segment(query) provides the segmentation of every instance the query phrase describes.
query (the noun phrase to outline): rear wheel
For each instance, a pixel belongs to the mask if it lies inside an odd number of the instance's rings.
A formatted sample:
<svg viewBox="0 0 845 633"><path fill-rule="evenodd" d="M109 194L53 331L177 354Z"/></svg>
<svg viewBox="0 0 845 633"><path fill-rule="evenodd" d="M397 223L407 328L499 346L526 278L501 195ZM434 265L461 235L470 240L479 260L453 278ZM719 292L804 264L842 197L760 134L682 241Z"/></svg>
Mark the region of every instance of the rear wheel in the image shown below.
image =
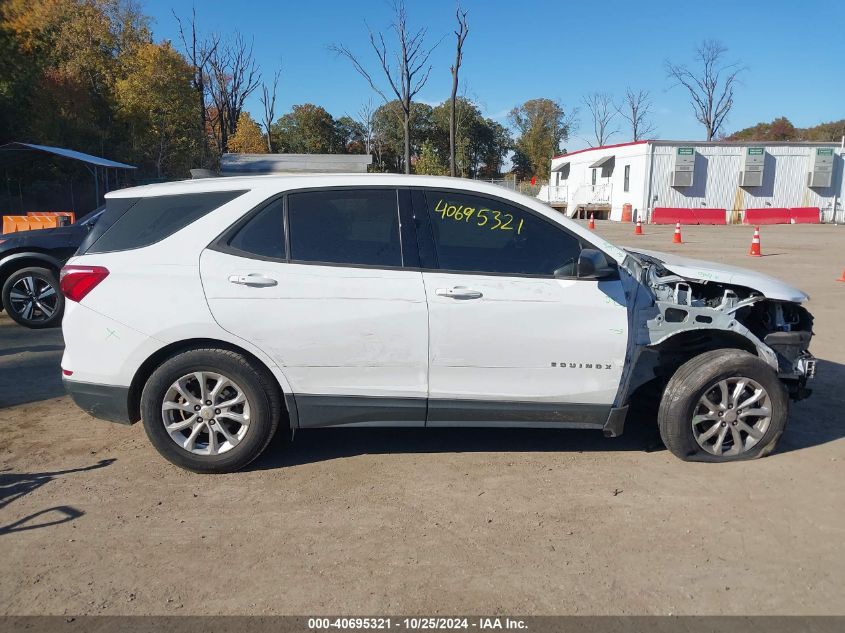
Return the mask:
<svg viewBox="0 0 845 633"><path fill-rule="evenodd" d="M37 267L29 267L14 272L7 279L2 288L2 302L10 317L23 326L35 329L52 327L60 325L64 307L64 299L59 287L59 281L54 272L47 268Z"/></svg>
<svg viewBox="0 0 845 633"><path fill-rule="evenodd" d="M242 355L227 350L199 349L182 353L168 360L153 372L142 391L141 412L146 433L159 453L174 464L194 472L217 473L233 472L247 465L261 454L274 435L281 416L281 400L272 378L266 370L256 367Z"/></svg>
<svg viewBox="0 0 845 633"><path fill-rule="evenodd" d="M669 450L682 460L719 462L752 459L766 455L773 451L785 428L788 415L788 398L785 388L773 370L761 359L741 350L725 349L704 353L690 360L679 368L667 385L661 400L658 421L661 437Z"/></svg>

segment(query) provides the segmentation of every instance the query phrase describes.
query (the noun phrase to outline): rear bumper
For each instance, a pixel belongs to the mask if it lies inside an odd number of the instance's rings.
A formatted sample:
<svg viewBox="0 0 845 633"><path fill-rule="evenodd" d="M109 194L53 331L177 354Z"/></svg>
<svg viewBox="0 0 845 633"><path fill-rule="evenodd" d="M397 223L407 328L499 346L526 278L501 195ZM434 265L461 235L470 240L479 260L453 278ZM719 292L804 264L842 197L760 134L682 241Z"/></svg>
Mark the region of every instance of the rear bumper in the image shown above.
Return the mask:
<svg viewBox="0 0 845 633"><path fill-rule="evenodd" d="M77 405L86 412L94 417L113 422L129 425L133 424L129 411L129 387L124 387L80 382L63 379L64 387Z"/></svg>

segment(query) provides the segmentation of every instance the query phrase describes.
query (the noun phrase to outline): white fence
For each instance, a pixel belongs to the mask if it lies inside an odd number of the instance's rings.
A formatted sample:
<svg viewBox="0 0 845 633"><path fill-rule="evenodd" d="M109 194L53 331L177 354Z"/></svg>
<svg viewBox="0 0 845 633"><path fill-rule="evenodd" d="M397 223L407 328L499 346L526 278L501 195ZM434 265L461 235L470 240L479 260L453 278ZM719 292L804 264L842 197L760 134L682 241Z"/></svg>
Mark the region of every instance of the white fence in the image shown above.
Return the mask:
<svg viewBox="0 0 845 633"><path fill-rule="evenodd" d="M572 202L573 206L582 205L591 205L610 204L612 193L612 183L605 183L594 185L581 185L575 192Z"/></svg>
<svg viewBox="0 0 845 633"><path fill-rule="evenodd" d="M561 186L543 185L540 190L537 196L540 200L549 204L553 204L568 203L568 186Z"/></svg>

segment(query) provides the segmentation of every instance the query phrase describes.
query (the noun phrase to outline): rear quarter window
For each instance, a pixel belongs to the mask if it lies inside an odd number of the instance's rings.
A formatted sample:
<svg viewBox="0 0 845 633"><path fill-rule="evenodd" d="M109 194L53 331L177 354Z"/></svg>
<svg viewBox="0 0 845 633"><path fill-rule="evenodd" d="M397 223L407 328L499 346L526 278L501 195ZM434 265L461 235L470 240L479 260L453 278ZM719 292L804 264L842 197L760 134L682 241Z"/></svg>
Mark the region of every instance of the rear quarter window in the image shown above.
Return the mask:
<svg viewBox="0 0 845 633"><path fill-rule="evenodd" d="M161 241L195 221L246 192L246 190L211 192L125 199L108 200L106 211L96 224L88 238L80 248L79 253L103 253L141 248Z"/></svg>

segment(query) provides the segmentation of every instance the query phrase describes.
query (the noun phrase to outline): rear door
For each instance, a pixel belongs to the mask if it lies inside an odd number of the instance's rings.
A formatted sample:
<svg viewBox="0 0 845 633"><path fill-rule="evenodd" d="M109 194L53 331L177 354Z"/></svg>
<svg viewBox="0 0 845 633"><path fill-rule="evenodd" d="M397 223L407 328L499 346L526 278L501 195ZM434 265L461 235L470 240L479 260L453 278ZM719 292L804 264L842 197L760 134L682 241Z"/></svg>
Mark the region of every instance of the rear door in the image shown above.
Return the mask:
<svg viewBox="0 0 845 633"><path fill-rule="evenodd" d="M596 426L604 423L618 387L624 363L627 339L627 312L620 280L597 281L576 278L576 267L582 246L578 237L540 215L497 198L453 190L422 190L414 192L414 213L420 237L430 324L429 425L519 424L538 425Z"/></svg>
<svg viewBox="0 0 845 633"><path fill-rule="evenodd" d="M401 221L396 188L348 188L298 191L267 201L201 256L201 275L211 309L220 326L262 348L282 367L295 392L300 425L375 424L418 426L424 425L427 389L428 340L427 308L415 241Z"/></svg>

